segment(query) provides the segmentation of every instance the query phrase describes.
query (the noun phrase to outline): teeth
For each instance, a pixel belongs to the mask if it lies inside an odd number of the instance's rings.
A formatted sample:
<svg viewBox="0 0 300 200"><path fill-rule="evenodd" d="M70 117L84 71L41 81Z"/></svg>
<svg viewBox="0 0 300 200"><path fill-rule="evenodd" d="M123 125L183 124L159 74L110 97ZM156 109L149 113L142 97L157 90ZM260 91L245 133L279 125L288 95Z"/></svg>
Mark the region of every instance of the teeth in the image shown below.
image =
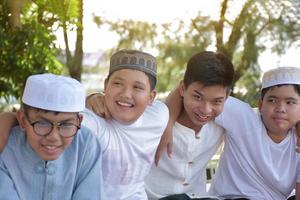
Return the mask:
<svg viewBox="0 0 300 200"><path fill-rule="evenodd" d="M43 146L47 149L52 150L58 147L54 146L50 146L46 145L48 146Z"/></svg>
<svg viewBox="0 0 300 200"><path fill-rule="evenodd" d="M196 114L199 118L204 120L209 118L207 117L209 116L205 116L197 114Z"/></svg>
<svg viewBox="0 0 300 200"><path fill-rule="evenodd" d="M129 103L123 102L118 101L117 103L122 106L128 107L132 107L133 105Z"/></svg>

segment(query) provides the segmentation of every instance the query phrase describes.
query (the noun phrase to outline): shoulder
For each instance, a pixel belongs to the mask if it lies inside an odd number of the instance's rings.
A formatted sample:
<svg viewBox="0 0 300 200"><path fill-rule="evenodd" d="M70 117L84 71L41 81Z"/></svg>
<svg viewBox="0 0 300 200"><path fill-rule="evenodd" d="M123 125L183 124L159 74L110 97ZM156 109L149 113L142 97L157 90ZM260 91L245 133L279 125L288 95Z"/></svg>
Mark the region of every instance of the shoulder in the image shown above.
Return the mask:
<svg viewBox="0 0 300 200"><path fill-rule="evenodd" d="M154 102L147 107L146 112L153 115L157 115L161 117L167 117L168 119L169 113L168 107L163 103L163 102L159 100L155 100Z"/></svg>
<svg viewBox="0 0 300 200"><path fill-rule="evenodd" d="M75 136L71 144L72 147L74 151L78 152L91 151L97 151L97 152L101 150L100 142L96 134L93 133L92 130L87 127L83 125L82 125Z"/></svg>
<svg viewBox="0 0 300 200"><path fill-rule="evenodd" d="M149 120L157 122L155 123L160 123L164 125L166 125L168 121L169 117L169 112L168 108L162 101L156 100L152 103L152 104L148 106L144 113L144 117L145 117Z"/></svg>
<svg viewBox="0 0 300 200"><path fill-rule="evenodd" d="M26 142L26 139L25 134L19 126L16 126L12 128L9 134L9 136L7 144L5 148L16 148L21 146L21 144Z"/></svg>

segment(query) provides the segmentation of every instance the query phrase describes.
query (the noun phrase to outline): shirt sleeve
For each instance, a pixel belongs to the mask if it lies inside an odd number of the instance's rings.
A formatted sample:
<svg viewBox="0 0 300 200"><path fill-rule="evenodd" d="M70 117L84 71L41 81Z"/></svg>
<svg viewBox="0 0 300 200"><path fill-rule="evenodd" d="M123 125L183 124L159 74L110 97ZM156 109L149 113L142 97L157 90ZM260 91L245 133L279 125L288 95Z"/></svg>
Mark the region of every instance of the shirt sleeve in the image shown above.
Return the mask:
<svg viewBox="0 0 300 200"><path fill-rule="evenodd" d="M1 155L0 156L0 197L1 199L10 200L18 200L20 199L16 190L13 182L9 175L8 171L5 166L2 160Z"/></svg>
<svg viewBox="0 0 300 200"><path fill-rule="evenodd" d="M80 149L84 149L84 156L81 163L78 179L74 193L73 192L72 200L83 200L81 199L97 200L104 199L102 175L102 167L101 169L102 163L102 155L99 140L91 133L89 138L83 142L86 145Z"/></svg>
<svg viewBox="0 0 300 200"><path fill-rule="evenodd" d="M228 98L225 103L224 108L222 112L215 120L215 122L226 130L226 133L239 133L250 129L250 130L259 125L258 115L256 111L248 104L240 100L233 97L228 97Z"/></svg>
<svg viewBox="0 0 300 200"><path fill-rule="evenodd" d="M86 109L82 112L83 116L83 119L82 124L90 129L97 137L100 140L102 148L107 145L103 144L104 140L104 139L107 135L106 128L106 120L98 116L91 111L87 109Z"/></svg>

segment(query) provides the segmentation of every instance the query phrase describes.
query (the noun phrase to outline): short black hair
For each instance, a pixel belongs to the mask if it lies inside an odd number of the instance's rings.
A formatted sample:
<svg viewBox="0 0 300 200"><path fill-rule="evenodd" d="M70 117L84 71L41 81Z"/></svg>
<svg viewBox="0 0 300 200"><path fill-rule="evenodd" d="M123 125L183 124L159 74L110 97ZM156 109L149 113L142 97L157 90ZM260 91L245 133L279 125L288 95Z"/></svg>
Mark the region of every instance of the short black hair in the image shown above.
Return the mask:
<svg viewBox="0 0 300 200"><path fill-rule="evenodd" d="M187 65L184 77L184 83L186 87L187 87L194 82L198 82L206 86L221 85L230 89L232 87L234 75L234 68L232 63L225 55L221 53L217 53L210 51L203 51L196 54L191 57L188 62Z"/></svg>

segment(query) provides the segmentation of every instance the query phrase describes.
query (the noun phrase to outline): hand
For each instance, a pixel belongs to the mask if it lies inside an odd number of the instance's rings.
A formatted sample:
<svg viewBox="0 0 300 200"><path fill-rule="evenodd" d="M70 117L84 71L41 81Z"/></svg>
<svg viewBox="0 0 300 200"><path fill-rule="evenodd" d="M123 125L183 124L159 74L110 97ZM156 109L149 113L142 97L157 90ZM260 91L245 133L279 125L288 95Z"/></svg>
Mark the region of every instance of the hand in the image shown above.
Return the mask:
<svg viewBox="0 0 300 200"><path fill-rule="evenodd" d="M169 122L162 136L158 147L156 151L155 158L155 165L157 166L161 156L166 146L167 150L167 154L170 159L171 157L173 145L173 136L172 131L174 123L171 123Z"/></svg>
<svg viewBox="0 0 300 200"><path fill-rule="evenodd" d="M16 113L14 112L4 112L0 114L0 154L6 145L8 141L8 138L10 133L10 129L14 126L18 124L18 122L16 118Z"/></svg>
<svg viewBox="0 0 300 200"><path fill-rule="evenodd" d="M108 119L111 119L112 117L105 104L104 95L100 93L96 93L91 95L86 98L86 107L91 110L96 114L101 117Z"/></svg>

